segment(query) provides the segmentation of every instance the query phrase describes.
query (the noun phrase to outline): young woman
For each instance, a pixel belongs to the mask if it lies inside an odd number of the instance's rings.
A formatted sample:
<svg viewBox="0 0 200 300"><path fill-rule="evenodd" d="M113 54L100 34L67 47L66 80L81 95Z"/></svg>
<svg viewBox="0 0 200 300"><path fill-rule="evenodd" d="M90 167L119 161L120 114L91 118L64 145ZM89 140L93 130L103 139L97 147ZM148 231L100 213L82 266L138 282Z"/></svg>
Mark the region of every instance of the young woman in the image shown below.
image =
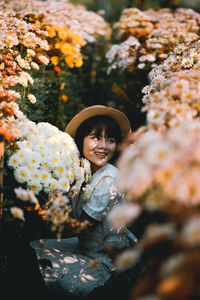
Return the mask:
<svg viewBox="0 0 200 300"><path fill-rule="evenodd" d="M72 136L75 140L79 149L81 156L89 160L91 164L92 176L90 183L91 194L89 198L83 190L77 199L72 201L73 216L79 220L89 220L92 224L76 238L63 238L60 242L54 239L50 239L33 244L39 258L41 244L43 242L42 257L50 261L50 265L44 270L43 275L44 280L48 288L77 296L86 296L95 288L104 284L110 277L114 269L114 265L106 250L107 246L119 249L126 247L133 247L136 241L134 235L126 228L118 232L112 229L108 223L107 216L113 207L123 201L123 195L119 189L117 184L118 176L118 170L111 162L115 159L118 144L129 134L131 128L128 120L122 112L113 108L99 105L95 105L84 109L73 118L66 128L66 132Z"/></svg>

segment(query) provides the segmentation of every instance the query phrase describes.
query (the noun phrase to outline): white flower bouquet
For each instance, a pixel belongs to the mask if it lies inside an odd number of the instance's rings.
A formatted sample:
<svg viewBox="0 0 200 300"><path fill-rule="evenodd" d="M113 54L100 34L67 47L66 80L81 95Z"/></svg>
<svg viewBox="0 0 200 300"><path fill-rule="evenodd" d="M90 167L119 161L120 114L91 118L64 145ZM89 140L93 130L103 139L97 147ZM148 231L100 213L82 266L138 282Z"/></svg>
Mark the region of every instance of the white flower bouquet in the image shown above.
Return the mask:
<svg viewBox="0 0 200 300"><path fill-rule="evenodd" d="M58 190L65 194L69 193L73 189L79 191L83 183L89 181L90 177L90 165L88 161L79 157L79 152L74 141L71 136L48 123L43 122L36 124L33 122L29 122L29 130L24 130L24 134L16 141L17 151L9 154L8 166L14 169L14 175L17 182L24 184L37 195L41 190L48 194L51 190Z"/></svg>

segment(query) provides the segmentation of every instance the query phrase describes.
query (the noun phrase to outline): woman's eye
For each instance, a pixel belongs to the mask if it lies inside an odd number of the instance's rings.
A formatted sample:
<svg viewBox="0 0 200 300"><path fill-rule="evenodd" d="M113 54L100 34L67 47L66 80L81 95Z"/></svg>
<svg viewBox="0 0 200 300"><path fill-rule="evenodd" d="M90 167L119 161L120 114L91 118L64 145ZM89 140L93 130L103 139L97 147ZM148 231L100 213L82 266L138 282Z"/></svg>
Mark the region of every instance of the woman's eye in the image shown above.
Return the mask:
<svg viewBox="0 0 200 300"><path fill-rule="evenodd" d="M108 141L110 143L116 143L116 140L113 138L109 138Z"/></svg>
<svg viewBox="0 0 200 300"><path fill-rule="evenodd" d="M92 139L97 140L101 139L100 138L99 136L95 135L94 136L93 134Z"/></svg>

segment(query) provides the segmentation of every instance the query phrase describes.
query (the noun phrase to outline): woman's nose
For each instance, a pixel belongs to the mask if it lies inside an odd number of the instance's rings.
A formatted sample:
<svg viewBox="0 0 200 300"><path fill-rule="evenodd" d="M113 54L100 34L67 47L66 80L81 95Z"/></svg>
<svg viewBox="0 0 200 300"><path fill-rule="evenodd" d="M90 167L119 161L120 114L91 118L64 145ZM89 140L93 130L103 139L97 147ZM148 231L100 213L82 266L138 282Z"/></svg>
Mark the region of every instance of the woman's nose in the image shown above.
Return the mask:
<svg viewBox="0 0 200 300"><path fill-rule="evenodd" d="M99 147L102 148L107 148L107 144L106 139L102 138L103 139L100 139L99 143Z"/></svg>

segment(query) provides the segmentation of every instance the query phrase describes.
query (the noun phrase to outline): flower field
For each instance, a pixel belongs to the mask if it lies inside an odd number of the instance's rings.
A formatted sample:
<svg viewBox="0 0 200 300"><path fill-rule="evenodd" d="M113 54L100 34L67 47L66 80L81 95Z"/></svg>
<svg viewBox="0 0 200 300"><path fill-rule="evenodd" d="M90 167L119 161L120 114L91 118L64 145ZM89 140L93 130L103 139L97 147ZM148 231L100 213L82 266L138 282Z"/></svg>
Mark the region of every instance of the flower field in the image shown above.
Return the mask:
<svg viewBox="0 0 200 300"><path fill-rule="evenodd" d="M101 104L115 107L125 112L130 120L133 130L128 140L124 141L117 164L120 172L120 184L125 194L126 202L123 207L116 207L108 217L111 225L117 229L128 225L138 239L138 245L132 250L128 249L115 257L115 264L118 271L119 285L114 281L92 293L91 299L109 298L132 300L200 300L199 286L200 282L200 232L199 228L200 218L200 82L200 13L191 8L181 7L174 7L174 1L167 7L145 8L129 7L122 9L119 19L112 22L106 19L102 11L95 12L84 7L65 0L39 0L13 1L1 0L0 5L0 183L1 189L0 204L0 280L5 283L10 279L11 272L21 273L17 256L13 248L14 241L21 246L24 240L35 238L34 233L41 225L44 231L50 222L48 233L56 234L57 238L62 238L63 229L68 226L78 234L87 227L87 223L75 221L70 217L71 205L69 199L77 196L83 187L89 196L89 182L91 177L90 164L86 159L81 159L75 142L64 130L68 121L83 108L95 104ZM23 274L19 288L27 284L27 290L31 285ZM43 219L45 226L38 223L38 216ZM33 222L32 230L29 223Z"/></svg>

